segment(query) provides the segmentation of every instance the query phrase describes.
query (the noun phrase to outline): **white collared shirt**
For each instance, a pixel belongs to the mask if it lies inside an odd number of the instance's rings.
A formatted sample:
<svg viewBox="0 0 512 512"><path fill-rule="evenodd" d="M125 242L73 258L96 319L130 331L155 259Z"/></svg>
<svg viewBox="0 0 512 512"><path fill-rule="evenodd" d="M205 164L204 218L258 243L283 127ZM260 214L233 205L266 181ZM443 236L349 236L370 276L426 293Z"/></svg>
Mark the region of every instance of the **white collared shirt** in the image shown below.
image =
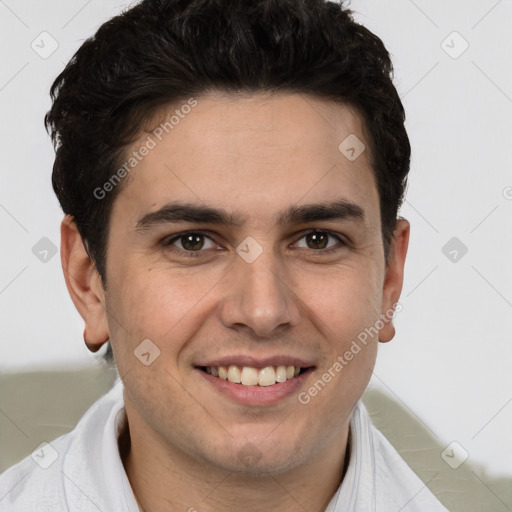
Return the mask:
<svg viewBox="0 0 512 512"><path fill-rule="evenodd" d="M126 421L124 407L122 382L118 379L113 388L90 408L72 431L43 446L0 475L0 511L7 512L140 512L119 454L118 438ZM372 423L361 400L355 408L351 420L351 448L349 465L344 480L324 512L447 512L426 486L406 464L396 451Z"/></svg>

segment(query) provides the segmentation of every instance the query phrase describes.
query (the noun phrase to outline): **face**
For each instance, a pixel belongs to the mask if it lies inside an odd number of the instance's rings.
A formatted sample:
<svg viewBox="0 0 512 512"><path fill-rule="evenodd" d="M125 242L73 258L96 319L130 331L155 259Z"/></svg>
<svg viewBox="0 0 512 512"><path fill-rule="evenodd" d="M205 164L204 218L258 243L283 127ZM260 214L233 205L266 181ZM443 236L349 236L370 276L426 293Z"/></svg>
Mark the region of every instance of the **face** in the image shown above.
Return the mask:
<svg viewBox="0 0 512 512"><path fill-rule="evenodd" d="M170 453L179 452L216 468L257 473L284 471L306 463L338 440L346 427L354 406L368 384L374 366L380 329L381 342L389 339L390 322L379 321L399 298L406 241L396 244L387 267L384 260L378 193L370 163L369 144L355 161L351 150L340 151L339 146L352 133L364 143L367 138L359 115L353 108L298 94L239 96L218 93L197 97L197 104L169 133L145 132L126 153L139 149L150 137L156 144L135 166L113 205L106 262L107 293L97 292L105 310L86 318L86 330L97 335L91 344L111 340L117 366L125 387L125 404L131 426ZM240 378L248 384L231 382Z"/></svg>

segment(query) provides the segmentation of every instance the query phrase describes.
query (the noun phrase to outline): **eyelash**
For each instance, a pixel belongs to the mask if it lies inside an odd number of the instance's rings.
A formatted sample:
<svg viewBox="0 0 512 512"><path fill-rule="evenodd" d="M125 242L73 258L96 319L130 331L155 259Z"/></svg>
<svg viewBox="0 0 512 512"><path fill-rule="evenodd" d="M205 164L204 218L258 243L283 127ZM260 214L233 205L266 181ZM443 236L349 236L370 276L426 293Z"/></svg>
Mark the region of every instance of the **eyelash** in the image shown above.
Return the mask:
<svg viewBox="0 0 512 512"><path fill-rule="evenodd" d="M186 235L195 234L204 236L215 242L210 235L202 231L185 231L163 240L162 245L166 248L179 255L183 255L186 257L200 257L201 253L206 251L201 249L196 251L189 251L176 248L172 244ZM336 239L342 246L336 245L327 249L307 249L301 248L299 249L312 251L313 253L324 254L330 254L340 250L341 248L349 245L347 241L340 235L334 232L328 230L312 229L302 234L303 235L298 239L300 240L310 234L314 233L325 234Z"/></svg>

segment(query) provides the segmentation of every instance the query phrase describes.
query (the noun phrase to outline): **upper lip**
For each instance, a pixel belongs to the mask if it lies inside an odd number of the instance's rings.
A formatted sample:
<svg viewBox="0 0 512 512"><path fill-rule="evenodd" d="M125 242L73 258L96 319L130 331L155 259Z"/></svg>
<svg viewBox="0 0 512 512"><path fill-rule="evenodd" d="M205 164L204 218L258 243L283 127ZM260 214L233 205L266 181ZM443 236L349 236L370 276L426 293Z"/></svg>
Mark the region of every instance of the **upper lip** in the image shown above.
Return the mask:
<svg viewBox="0 0 512 512"><path fill-rule="evenodd" d="M287 355L279 355L264 357L258 357L247 355L234 355L230 356L226 356L212 360L203 361L196 365L199 367L215 367L235 365L237 366L244 367L263 368L269 366L292 366L303 368L314 366L311 362L298 358Z"/></svg>

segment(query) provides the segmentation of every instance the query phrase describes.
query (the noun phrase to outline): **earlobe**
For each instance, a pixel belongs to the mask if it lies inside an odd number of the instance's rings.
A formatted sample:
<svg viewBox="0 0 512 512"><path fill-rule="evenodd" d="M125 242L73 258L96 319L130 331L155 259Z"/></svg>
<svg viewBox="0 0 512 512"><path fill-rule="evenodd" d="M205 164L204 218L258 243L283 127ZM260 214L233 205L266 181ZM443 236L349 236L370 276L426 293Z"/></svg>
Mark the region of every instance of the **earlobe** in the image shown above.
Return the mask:
<svg viewBox="0 0 512 512"><path fill-rule="evenodd" d="M85 249L81 236L72 217L68 215L61 222L61 261L66 285L73 303L85 322L84 340L90 351L95 352L109 339L108 326L105 303L105 295L101 280L94 263Z"/></svg>
<svg viewBox="0 0 512 512"><path fill-rule="evenodd" d="M384 325L379 331L379 342L388 342L392 340L395 334L392 316L401 294L403 283L405 261L408 247L410 231L410 225L408 221L401 218L397 222L391 243L389 259L386 270L383 288L383 293L381 319Z"/></svg>
<svg viewBox="0 0 512 512"><path fill-rule="evenodd" d="M379 335L378 338L379 342L385 343L390 341L394 338L395 334L395 328L393 324L393 319L388 319L390 320L383 320L385 323L384 327L379 331Z"/></svg>

